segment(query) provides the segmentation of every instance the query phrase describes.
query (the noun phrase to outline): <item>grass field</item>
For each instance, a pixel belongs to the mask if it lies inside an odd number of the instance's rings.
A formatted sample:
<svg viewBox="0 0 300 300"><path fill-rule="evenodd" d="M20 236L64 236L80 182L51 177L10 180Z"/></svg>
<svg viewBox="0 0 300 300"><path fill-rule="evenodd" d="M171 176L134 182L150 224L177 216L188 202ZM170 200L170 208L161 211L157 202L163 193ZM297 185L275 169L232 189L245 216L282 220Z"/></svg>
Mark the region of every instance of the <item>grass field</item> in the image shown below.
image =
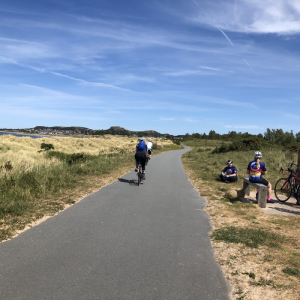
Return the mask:
<svg viewBox="0 0 300 300"><path fill-rule="evenodd" d="M299 281L300 277L300 218L277 215L268 215L258 210L257 204L241 202L237 196L237 190L241 190L243 183L243 177L249 177L246 173L247 165L253 158L254 151L233 152L217 154L211 154L212 150L218 145L219 141L189 141L183 144L192 146L193 150L183 155L183 161L186 171L190 175L190 179L196 188L200 191L200 195L206 197L208 204L206 210L210 215L214 229L211 234L218 262L222 265L223 272L232 285L232 299L299 299L300 291ZM274 189L275 182L283 176L279 174L280 167L287 168L293 160L297 162L297 154L290 153L276 147L272 149L256 149L262 151L263 159L267 166L268 174L265 178L270 181ZM219 176L228 159L232 159L238 170L238 175L240 179L237 183L226 184L219 181ZM290 199L288 203L296 203L296 199Z"/></svg>
<svg viewBox="0 0 300 300"><path fill-rule="evenodd" d="M87 194L114 180L134 167L134 155L137 139L125 137L109 136L102 138L69 138L33 139L26 137L7 136L0 136L0 241L10 238L19 230L24 229L26 225L38 220L47 215L52 215L77 201ZM153 154L157 154L166 151L182 148L167 140L153 139L153 143L158 145ZM41 143L51 143L55 150L41 151Z"/></svg>

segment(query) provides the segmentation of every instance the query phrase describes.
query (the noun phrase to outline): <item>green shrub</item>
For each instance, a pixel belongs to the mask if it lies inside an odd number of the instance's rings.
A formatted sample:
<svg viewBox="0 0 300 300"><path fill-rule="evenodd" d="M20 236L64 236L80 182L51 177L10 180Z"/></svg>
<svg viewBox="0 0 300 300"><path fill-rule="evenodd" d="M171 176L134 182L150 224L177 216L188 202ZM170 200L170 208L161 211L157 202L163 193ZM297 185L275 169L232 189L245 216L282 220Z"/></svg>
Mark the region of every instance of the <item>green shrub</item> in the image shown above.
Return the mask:
<svg viewBox="0 0 300 300"><path fill-rule="evenodd" d="M212 152L213 154L220 153L224 153L232 151L242 151L253 150L257 150L261 148L261 141L258 139L245 139L241 140L238 140L228 145L229 144L224 144L219 147L216 147Z"/></svg>
<svg viewBox="0 0 300 300"><path fill-rule="evenodd" d="M71 156L70 160L68 162L69 166L70 165L77 163L84 163L86 160L86 156L82 153L73 153Z"/></svg>
<svg viewBox="0 0 300 300"><path fill-rule="evenodd" d="M47 151L53 149L54 151L54 147L53 144L49 144L43 143L41 145L41 149Z"/></svg>
<svg viewBox="0 0 300 300"><path fill-rule="evenodd" d="M291 143L286 146L286 150L292 152L298 152L298 151L300 148L300 143L294 142L292 143Z"/></svg>

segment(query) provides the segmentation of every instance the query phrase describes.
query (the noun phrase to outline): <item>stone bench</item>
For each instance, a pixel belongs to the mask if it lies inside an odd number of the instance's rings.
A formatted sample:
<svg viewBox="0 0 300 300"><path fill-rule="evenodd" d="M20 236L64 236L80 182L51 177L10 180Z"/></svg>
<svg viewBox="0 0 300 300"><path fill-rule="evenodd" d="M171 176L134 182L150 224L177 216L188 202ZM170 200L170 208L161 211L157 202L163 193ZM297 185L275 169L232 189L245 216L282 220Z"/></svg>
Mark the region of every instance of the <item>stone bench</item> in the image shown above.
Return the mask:
<svg viewBox="0 0 300 300"><path fill-rule="evenodd" d="M240 197L244 197L245 195L249 196L250 194L250 186L251 186L255 187L258 191L258 203L259 207L264 208L266 208L267 199L267 195L268 187L262 184L258 183L251 182L250 183L249 178L244 178L243 185L243 189L237 192L239 198Z"/></svg>

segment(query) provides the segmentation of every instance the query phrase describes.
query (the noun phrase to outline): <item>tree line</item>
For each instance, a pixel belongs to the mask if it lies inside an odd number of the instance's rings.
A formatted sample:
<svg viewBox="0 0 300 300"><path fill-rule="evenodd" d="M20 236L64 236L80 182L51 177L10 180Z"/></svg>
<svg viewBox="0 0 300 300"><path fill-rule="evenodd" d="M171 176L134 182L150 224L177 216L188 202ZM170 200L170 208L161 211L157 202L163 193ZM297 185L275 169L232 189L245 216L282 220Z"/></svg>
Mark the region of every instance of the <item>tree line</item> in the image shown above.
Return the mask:
<svg viewBox="0 0 300 300"><path fill-rule="evenodd" d="M274 144L282 146L289 146L295 144L300 143L300 132L294 134L292 130L290 132L286 131L285 133L282 129L271 129L267 128L263 135L260 133L256 135L247 133L249 132L241 133L243 132L230 131L226 134L221 134L217 133L213 130L210 131L209 134L204 133L202 134L198 133L188 134L184 135L184 139L200 139L228 141L233 141L245 139L255 139L267 142L270 144Z"/></svg>

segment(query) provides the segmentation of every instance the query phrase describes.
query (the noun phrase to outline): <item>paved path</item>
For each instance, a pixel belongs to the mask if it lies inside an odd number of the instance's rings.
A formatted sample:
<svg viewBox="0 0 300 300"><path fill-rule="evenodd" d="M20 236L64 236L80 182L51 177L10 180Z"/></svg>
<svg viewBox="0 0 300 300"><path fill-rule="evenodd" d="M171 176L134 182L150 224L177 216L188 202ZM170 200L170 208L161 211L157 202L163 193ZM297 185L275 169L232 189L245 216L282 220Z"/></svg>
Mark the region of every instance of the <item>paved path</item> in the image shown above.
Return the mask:
<svg viewBox="0 0 300 300"><path fill-rule="evenodd" d="M25 232L14 239L0 244L0 299L6 300L31 299L59 299L74 300L78 299L133 300L161 299L170 300L200 299L205 300L229 299L229 291L222 273L215 261L208 234L210 229L209 218L203 210L205 202L193 188L184 172L180 157L187 149L162 154L152 158L147 168L147 181L138 187L136 183L136 174L132 171L117 181L80 201L66 210Z"/></svg>

